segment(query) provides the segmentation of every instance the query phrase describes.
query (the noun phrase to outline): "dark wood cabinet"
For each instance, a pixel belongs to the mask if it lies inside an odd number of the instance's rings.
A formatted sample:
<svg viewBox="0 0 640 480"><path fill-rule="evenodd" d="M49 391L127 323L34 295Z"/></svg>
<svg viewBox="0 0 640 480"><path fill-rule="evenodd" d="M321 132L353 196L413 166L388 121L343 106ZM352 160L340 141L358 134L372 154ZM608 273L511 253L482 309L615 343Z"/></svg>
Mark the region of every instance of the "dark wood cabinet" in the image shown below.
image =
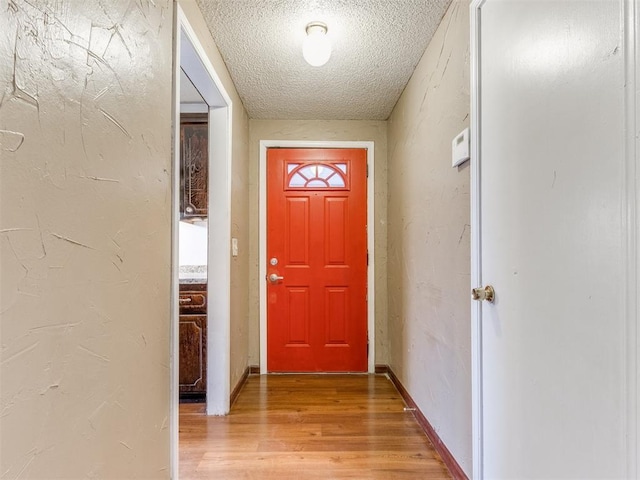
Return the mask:
<svg viewBox="0 0 640 480"><path fill-rule="evenodd" d="M181 164L181 197L180 206L181 218L185 219L194 218L202 218L207 216L208 198L208 119L207 115L185 114L181 116L180 134Z"/></svg>
<svg viewBox="0 0 640 480"><path fill-rule="evenodd" d="M206 399L207 367L207 343L206 284L180 284L179 335L179 386L181 399Z"/></svg>

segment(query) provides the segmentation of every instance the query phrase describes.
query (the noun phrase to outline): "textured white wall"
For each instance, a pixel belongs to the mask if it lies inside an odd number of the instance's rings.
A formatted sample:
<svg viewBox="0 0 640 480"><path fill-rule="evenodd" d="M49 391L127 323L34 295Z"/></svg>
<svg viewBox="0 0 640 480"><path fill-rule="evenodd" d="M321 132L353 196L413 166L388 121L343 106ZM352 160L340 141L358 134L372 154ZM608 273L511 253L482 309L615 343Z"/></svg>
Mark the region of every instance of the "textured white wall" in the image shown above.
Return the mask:
<svg viewBox="0 0 640 480"><path fill-rule="evenodd" d="M231 323L230 337L231 373L230 386L232 390L243 374L248 364L248 347L249 341L248 321L249 295L247 286L249 282L249 123L248 116L207 26L195 0L179 0L180 5L231 99L233 104L232 117L232 161L231 236L238 239L239 255L231 259ZM209 288L215 288L214 284Z"/></svg>
<svg viewBox="0 0 640 480"><path fill-rule="evenodd" d="M169 380L171 247L172 29L173 10L172 1L132 2L123 0L79 2L0 0L0 215L0 433L0 477L5 478L80 479L169 478Z"/></svg>
<svg viewBox="0 0 640 480"><path fill-rule="evenodd" d="M468 1L453 1L389 120L389 147L388 260L390 365L464 470L471 474L471 385L470 362L470 305L469 170L467 166L457 169L451 168L451 139L468 125L469 104L469 32Z"/></svg>
<svg viewBox="0 0 640 480"><path fill-rule="evenodd" d="M376 350L376 363L387 363L388 356L387 327L387 282L386 251L387 229L386 221L387 213L387 129L385 121L265 120L250 120L250 148L251 166L250 173L251 229L250 262L250 364L259 365L259 282L265 280L259 278L259 144L260 140L358 141L375 141L375 210L376 222L375 243L376 247L375 266Z"/></svg>

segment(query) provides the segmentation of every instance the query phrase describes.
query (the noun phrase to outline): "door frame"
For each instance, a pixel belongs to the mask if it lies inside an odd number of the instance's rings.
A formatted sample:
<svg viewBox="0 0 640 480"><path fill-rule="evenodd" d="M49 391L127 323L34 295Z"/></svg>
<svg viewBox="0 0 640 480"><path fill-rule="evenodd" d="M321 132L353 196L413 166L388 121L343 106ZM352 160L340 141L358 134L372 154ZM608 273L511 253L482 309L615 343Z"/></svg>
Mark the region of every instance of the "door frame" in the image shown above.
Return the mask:
<svg viewBox="0 0 640 480"><path fill-rule="evenodd" d="M621 214L626 221L626 237L621 239L622 253L627 260L626 284L627 378L627 466L628 478L637 478L640 473L640 382L638 378L640 374L640 204L640 138L636 137L640 115L640 98L635 94L640 76L640 13L635 1L625 1L620 13L624 23L623 51L625 56L626 91L625 136L626 162L625 209ZM471 248L471 289L483 285L482 278L481 238L480 233L482 210L480 193L481 167L480 148L481 114L480 87L481 9L487 0L472 0L470 7L470 128ZM480 302L472 302L471 307L472 440L472 479L484 479L483 463L482 342L482 308Z"/></svg>
<svg viewBox="0 0 640 480"><path fill-rule="evenodd" d="M486 0L473 0L470 6L470 154L470 198L471 202L470 225L471 266L470 271L471 288L482 285L481 270L481 239L479 234L481 223L480 184L480 152L479 143L480 127L479 72L480 37L480 9ZM472 478L479 480L483 478L483 433L482 414L483 410L482 401L482 323L482 310L480 302L471 301L471 340L472 426Z"/></svg>
<svg viewBox="0 0 640 480"><path fill-rule="evenodd" d="M480 247L480 149L479 145L480 131L480 90L479 76L480 36L480 9L486 0L473 0L469 8L470 38L470 57L469 62L471 86L470 95L469 131L471 144L469 149L470 161L471 231L471 288L482 285ZM471 301L471 440L472 478L483 479L482 422L482 309L480 303Z"/></svg>
<svg viewBox="0 0 640 480"><path fill-rule="evenodd" d="M639 87L640 71L640 11L637 1L624 1L622 16L624 23L625 85L625 111L626 187L626 210L623 214L627 221L627 235L624 241L625 255L628 261L626 274L627 286L626 312L627 318L627 417L628 422L627 457L627 473L629 478L640 478L640 260L640 138L636 133L640 127L640 96L636 93Z"/></svg>
<svg viewBox="0 0 640 480"><path fill-rule="evenodd" d="M207 103L204 111L208 112L209 136L209 172L207 269L208 285L216 285L215 289L207 288L207 400L206 407L208 415L225 415L230 409L230 343L231 219L232 101L181 6L179 0L174 4L173 87L172 113L173 127L172 189L171 193L172 211L171 219L172 229L171 329L170 336L170 387L171 391L169 419L170 425L170 464L171 478L177 479L179 471L179 362L179 260L178 256L180 191L180 71L183 66Z"/></svg>
<svg viewBox="0 0 640 480"><path fill-rule="evenodd" d="M365 149L367 153L367 244L369 259L367 274L367 323L369 347L368 352L368 373L375 373L375 247L374 182L375 178L374 147L374 141L308 141L286 140L260 140L259 177L259 270L260 332L260 375L267 374L267 333L266 272L267 254L266 250L267 204L266 178L267 170L267 148L308 148L347 149Z"/></svg>

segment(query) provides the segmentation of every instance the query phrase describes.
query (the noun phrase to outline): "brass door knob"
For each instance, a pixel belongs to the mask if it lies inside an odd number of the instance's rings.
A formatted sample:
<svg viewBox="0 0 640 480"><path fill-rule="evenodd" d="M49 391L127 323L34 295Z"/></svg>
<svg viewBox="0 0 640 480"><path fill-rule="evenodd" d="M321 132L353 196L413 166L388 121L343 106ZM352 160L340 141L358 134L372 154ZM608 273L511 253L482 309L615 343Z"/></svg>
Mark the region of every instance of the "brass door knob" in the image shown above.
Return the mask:
<svg viewBox="0 0 640 480"><path fill-rule="evenodd" d="M495 297L495 292L492 286L488 285L488 286L476 288L472 289L472 299L475 300L481 301L485 300L493 304Z"/></svg>

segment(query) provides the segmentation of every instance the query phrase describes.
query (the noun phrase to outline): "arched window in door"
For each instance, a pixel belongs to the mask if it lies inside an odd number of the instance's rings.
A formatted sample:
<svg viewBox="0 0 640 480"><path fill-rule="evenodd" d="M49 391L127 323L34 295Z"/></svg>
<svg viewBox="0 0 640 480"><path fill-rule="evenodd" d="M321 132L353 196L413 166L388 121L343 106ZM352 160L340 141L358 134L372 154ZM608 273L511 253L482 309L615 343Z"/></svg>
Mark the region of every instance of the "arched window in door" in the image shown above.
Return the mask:
<svg viewBox="0 0 640 480"><path fill-rule="evenodd" d="M287 189L307 189L311 188L328 189L344 189L348 188L348 168L347 163L306 163L302 164L296 163L289 163L287 166L288 175L287 182Z"/></svg>

